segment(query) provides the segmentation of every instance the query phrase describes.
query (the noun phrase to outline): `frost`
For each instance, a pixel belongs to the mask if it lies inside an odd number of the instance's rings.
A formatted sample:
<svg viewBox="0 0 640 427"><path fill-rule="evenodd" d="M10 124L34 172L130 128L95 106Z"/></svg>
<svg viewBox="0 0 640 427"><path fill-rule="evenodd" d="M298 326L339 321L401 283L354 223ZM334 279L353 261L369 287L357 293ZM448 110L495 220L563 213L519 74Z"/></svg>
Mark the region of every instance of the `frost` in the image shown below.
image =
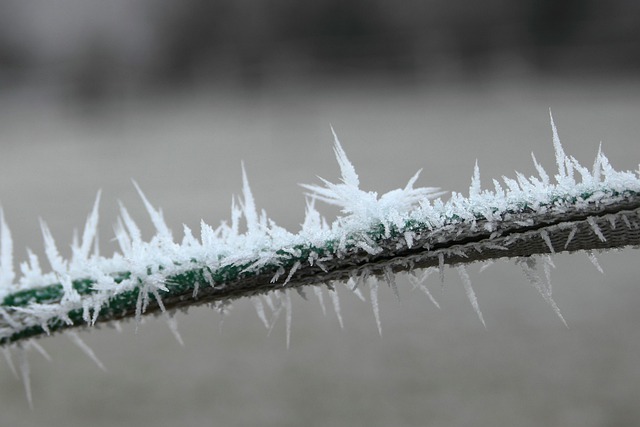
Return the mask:
<svg viewBox="0 0 640 427"><path fill-rule="evenodd" d="M568 325L555 301L552 299L552 289L548 267L545 267L545 281L541 278L537 271L538 266L536 258L532 257L518 259L517 262L521 266L526 277L534 288L537 289L546 302L550 305L556 314L568 328Z"/></svg>
<svg viewBox="0 0 640 427"><path fill-rule="evenodd" d="M590 261L596 268L601 274L604 274L604 271L599 263L599 262L596 256L593 251L586 251L587 255Z"/></svg>
<svg viewBox="0 0 640 427"><path fill-rule="evenodd" d="M30 368L27 357L25 348L19 347L19 365L26 396L30 409L32 410L34 409L30 377Z"/></svg>
<svg viewBox="0 0 640 427"><path fill-rule="evenodd" d="M13 268L13 243L10 231L5 220L4 212L0 207L0 287L6 288L12 286L15 275Z"/></svg>
<svg viewBox="0 0 640 427"><path fill-rule="evenodd" d="M260 298L261 297L252 297L251 300L253 304L257 314L259 318L263 323L268 330L269 328L269 323L267 319L265 311L264 306Z"/></svg>
<svg viewBox="0 0 640 427"><path fill-rule="evenodd" d="M482 266L480 267L479 272L480 273L484 272L485 270L489 268L495 264L495 262L491 260L484 262Z"/></svg>
<svg viewBox="0 0 640 427"><path fill-rule="evenodd" d="M45 247L45 253L48 259L52 269L56 273L61 274L65 274L67 271L67 261L63 259L58 250L56 246L55 241L46 223L42 220L40 220L41 228L43 235Z"/></svg>
<svg viewBox="0 0 640 427"><path fill-rule="evenodd" d="M164 239L168 241L172 241L172 234L164 220L163 215L161 210L156 210L151 204L146 197L137 183L133 180L133 185L134 185L140 197L141 198L153 224L156 229L158 239Z"/></svg>
<svg viewBox="0 0 640 427"><path fill-rule="evenodd" d="M370 297L375 319L379 334L382 335L382 334L379 305L378 296L379 281L374 277L369 278L370 284Z"/></svg>
<svg viewBox="0 0 640 427"><path fill-rule="evenodd" d="M6 361L14 377L17 379L19 378L10 350L8 347L3 347L2 350Z"/></svg>
<svg viewBox="0 0 640 427"><path fill-rule="evenodd" d="M462 265L456 266L456 268L463 283L465 290L467 296L474 310L485 328L486 328L486 324L481 311L474 291L472 287L471 281L465 267Z"/></svg>
<svg viewBox="0 0 640 427"><path fill-rule="evenodd" d="M300 286L312 285L323 312L327 314L320 281L348 277L348 288L363 300L363 286L369 286L370 299L379 333L381 329L378 295L379 279L386 282L398 298L397 270L416 273L420 266L433 266L420 275L409 275L410 284L424 292L434 305L439 306L425 283L427 276L436 270L444 283L446 265L486 260L482 270L497 258L514 256L532 237L539 248L541 238L551 253L580 248L585 239L606 241L605 231L625 226L630 230L640 227L636 212L616 213L611 207L640 193L640 173L614 171L600 146L592 166L586 168L564 151L550 111L550 119L557 172L549 174L531 153L537 176L528 177L516 171L515 177L492 181L492 189L483 189L477 160L474 166L467 198L460 192L452 192L446 201L436 187L418 187L419 170L403 186L382 195L362 189L360 179L333 129L333 148L341 175L336 183L320 178L320 184L302 184L306 192L305 217L297 234L280 227L257 206L243 162L241 166L241 195L231 197L230 218L213 227L202 220L197 235L183 225L183 236L175 240L159 208L154 207L137 184L133 183L156 231L148 241L143 240L140 229L121 202L113 231L119 250L110 257L98 253L98 226L101 191L97 194L81 234L73 238L70 260L62 257L47 224L41 219L44 249L50 268L44 272L38 257L27 249L27 260L19 264L19 276L14 270L13 242L4 214L0 208L0 298L18 295L17 291L35 294L56 288L56 298L25 300L24 304L0 304L0 340L7 345L29 327L49 332L73 325L74 313L82 313L81 323L92 325L110 317L102 315L112 309L115 301L128 295L128 312L134 311L136 322L140 323L152 299L156 302L180 343L169 303L179 298L204 298L213 286L217 291L233 284L224 280L224 272L233 271L242 275L272 278L277 285L248 290L259 318L271 332L280 314L285 313L288 346L290 342L292 308L290 287L304 296ZM553 266L550 256L519 260L527 278L564 322L553 299L550 278ZM468 297L479 318L484 322L467 270L461 264L457 268ZM201 271L186 292L177 295L170 278ZM577 236L584 229L582 220L550 224L567 213L581 213L586 211L587 236ZM339 207L341 213L332 222L321 215L315 205L322 202ZM328 284L330 297L340 325L344 327L337 290ZM227 300L214 302L213 307L223 313L231 306ZM603 207L603 218L592 216L592 207ZM568 233L564 248L557 237ZM592 252L587 254L597 268L601 270ZM336 264L347 270L336 272ZM542 224L537 219L551 220Z"/></svg>
<svg viewBox="0 0 640 427"><path fill-rule="evenodd" d="M578 230L579 229L575 226L573 226L569 234L566 242L564 247L566 250L568 246L575 236Z"/></svg>
<svg viewBox="0 0 640 427"><path fill-rule="evenodd" d="M98 367L102 370L106 372L106 369L104 365L98 358L95 354L93 350L81 339L77 333L73 332L67 332L68 335L72 342L80 348Z"/></svg>
<svg viewBox="0 0 640 427"><path fill-rule="evenodd" d="M326 316L326 307L324 303L323 293L322 292L322 288L318 286L313 288L314 292L316 295L318 299L319 304L324 315Z"/></svg>
<svg viewBox="0 0 640 427"><path fill-rule="evenodd" d="M594 232L602 242L606 242L606 238L602 232L602 231L597 223L593 217L589 217L588 219L587 217L587 221Z"/></svg>
<svg viewBox="0 0 640 427"><path fill-rule="evenodd" d="M93 208L86 221L82 238L82 242L80 246L72 246L72 264L76 265L78 269L89 260L90 251L91 251L93 243L97 238L98 226L98 212L101 195L101 191L98 191Z"/></svg>
<svg viewBox="0 0 640 427"><path fill-rule="evenodd" d="M440 306L431 293L428 288L424 283L428 277L429 277L433 270L431 269L427 269L422 272L421 277L416 277L415 274L410 274L408 277L414 288L417 288L424 292L433 304L440 310Z"/></svg>
<svg viewBox="0 0 640 427"><path fill-rule="evenodd" d="M296 261L290 270L288 275L283 285L283 286L287 284L291 279L293 275L298 269L301 265L302 264L298 261Z"/></svg>
<svg viewBox="0 0 640 427"><path fill-rule="evenodd" d="M545 243L548 247L551 253L551 254L555 254L555 250L550 239L548 232L546 230L542 230L541 229L540 234Z"/></svg>
<svg viewBox="0 0 640 427"><path fill-rule="evenodd" d="M169 328L172 334L178 343L179 345L184 347L184 342L178 328L177 319L169 313L165 313L166 317L166 321Z"/></svg>
<svg viewBox="0 0 640 427"><path fill-rule="evenodd" d="M340 325L340 328L343 329L344 327L343 319L342 319L340 303L339 296L336 288L329 291L329 292L333 305L336 316Z"/></svg>
<svg viewBox="0 0 640 427"><path fill-rule="evenodd" d="M290 295L288 291L283 291L284 297L284 304L286 315L286 346L288 350L290 347L291 334L292 318L292 304ZM342 327L342 322L341 325Z"/></svg>
<svg viewBox="0 0 640 427"><path fill-rule="evenodd" d="M390 267L386 267L384 270L384 278L389 287L391 288L397 300L400 301L400 296L394 273Z"/></svg>

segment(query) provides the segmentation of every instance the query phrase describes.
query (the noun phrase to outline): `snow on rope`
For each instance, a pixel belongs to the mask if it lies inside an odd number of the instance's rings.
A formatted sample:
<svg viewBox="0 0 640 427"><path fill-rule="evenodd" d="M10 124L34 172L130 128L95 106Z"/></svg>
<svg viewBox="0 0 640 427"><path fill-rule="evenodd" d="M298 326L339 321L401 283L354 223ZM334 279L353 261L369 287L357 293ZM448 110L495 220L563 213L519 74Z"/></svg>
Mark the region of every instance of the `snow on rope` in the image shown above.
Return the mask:
<svg viewBox="0 0 640 427"><path fill-rule="evenodd" d="M515 179L493 180L494 190L481 189L479 167L475 165L468 197L454 192L445 202L439 189L415 186L419 171L403 187L382 195L361 189L358 176L334 132L334 150L342 176L337 184L321 178L321 185L304 185L308 204L301 230L295 234L282 228L257 209L243 165L242 198L232 200L231 221L214 227L202 222L198 237L185 225L181 241L176 241L161 215L134 182L157 233L148 241L142 241L140 229L122 204L114 233L121 250L108 258L97 253L97 239L99 193L79 241L73 242L71 259L63 259L45 222L41 222L46 255L52 271L44 272L37 256L28 251L28 259L20 264L20 277L14 272L12 238L3 214L0 210L0 346L26 348L32 343L28 339L76 327L140 317L148 313L165 314L175 335L179 338L172 315L174 310L207 303L224 312L234 298L252 297L259 317L269 329L281 313L285 313L288 336L291 326L291 289L305 296L304 288L311 285L325 311L321 284L329 288L332 305L342 325L336 284L344 284L364 300L361 287L369 286L369 295L379 330L378 281L386 282L397 295L396 274L403 272L437 304L423 283L430 272L439 270L442 279L445 266L456 265L471 303L484 324L465 264L516 257L527 278L560 316L552 297L549 277L550 253L586 251L599 269L592 251L640 245L640 173L614 171L601 149L589 170L563 151L555 125L551 119L557 170L553 180L533 156L538 176L527 177L517 172ZM330 224L314 207L319 201L340 207L342 213ZM76 335L71 340L87 351ZM244 220L246 231L239 231Z"/></svg>

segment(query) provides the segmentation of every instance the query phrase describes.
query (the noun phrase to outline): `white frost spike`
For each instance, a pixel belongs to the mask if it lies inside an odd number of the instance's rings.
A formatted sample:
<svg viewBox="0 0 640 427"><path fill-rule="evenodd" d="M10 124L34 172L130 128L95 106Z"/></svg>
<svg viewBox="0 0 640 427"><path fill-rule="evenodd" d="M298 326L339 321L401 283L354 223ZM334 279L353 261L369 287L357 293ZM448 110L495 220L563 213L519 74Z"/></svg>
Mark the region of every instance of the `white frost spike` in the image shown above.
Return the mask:
<svg viewBox="0 0 640 427"><path fill-rule="evenodd" d="M360 289L356 287L357 288L351 288L352 291L361 301L366 302L366 300Z"/></svg>
<svg viewBox="0 0 640 427"><path fill-rule="evenodd" d="M439 252L438 255L439 266L438 264L439 272L439 274L441 282L444 283L444 277L445 279L444 272L444 256L443 252Z"/></svg>
<svg viewBox="0 0 640 427"><path fill-rule="evenodd" d="M4 354L5 359L14 377L17 379L19 378L18 373L17 371L9 348L5 347L1 347Z"/></svg>
<svg viewBox="0 0 640 427"><path fill-rule="evenodd" d="M157 210L153 207L144 194L139 186L136 181L132 181L143 202L153 224L156 229L158 236L169 241L172 241L172 234L163 218L162 210Z"/></svg>
<svg viewBox="0 0 640 427"><path fill-rule="evenodd" d="M541 238L542 238L550 250L551 254L555 254L555 251L549 236L548 232L545 230L541 230L540 233Z"/></svg>
<svg viewBox="0 0 640 427"><path fill-rule="evenodd" d="M406 213L417 204L443 193L438 193L436 188L412 188L418 177L419 172L414 175L403 189L398 189L387 192L379 198L376 192L366 192L359 188L359 180L354 167L348 159L334 132L334 150L341 172L341 184L334 184L324 179L320 178L325 187L314 185L300 184L304 188L311 191L308 195L313 199L321 200L329 204L339 206L343 212L352 223L358 223L360 226L377 221L382 222L388 232L390 223L400 215Z"/></svg>
<svg viewBox="0 0 640 427"><path fill-rule="evenodd" d="M467 296L471 304L483 325L486 329L486 324L484 320L474 291L472 287L471 281L465 267L462 265L458 265L456 268L460 277L463 282Z"/></svg>
<svg viewBox="0 0 640 427"><path fill-rule="evenodd" d="M602 232L602 231L597 223L594 218L595 217L588 217L587 220L593 231L598 237L602 242L606 242L606 238Z"/></svg>
<svg viewBox="0 0 640 427"><path fill-rule="evenodd" d="M53 361L51 357L48 353L43 347L34 340L33 339L29 341L29 346L33 347L34 348L40 353L43 358L49 362Z"/></svg>
<svg viewBox="0 0 640 427"><path fill-rule="evenodd" d="M352 187L359 188L359 178L352 163L348 159L345 152L342 147L333 126L331 126L331 130L334 138L334 152L340 168L343 183L347 185Z"/></svg>
<svg viewBox="0 0 640 427"><path fill-rule="evenodd" d="M384 270L384 278L389 287L391 288L397 300L400 301L400 297L399 292L395 278L395 276L391 268L392 267L385 267Z"/></svg>
<svg viewBox="0 0 640 427"><path fill-rule="evenodd" d="M288 291L284 291L284 305L286 313L286 346L288 350L290 347L291 332L292 322L292 305L290 293Z"/></svg>
<svg viewBox="0 0 640 427"><path fill-rule="evenodd" d="M487 260L489 261L485 261L481 267L480 266L479 273L485 272L484 271L496 263L492 260Z"/></svg>
<svg viewBox="0 0 640 427"><path fill-rule="evenodd" d="M474 168L474 172L471 183L469 191L469 199L474 199L479 197L481 192L481 187L480 174L479 167L477 159L476 160Z"/></svg>
<svg viewBox="0 0 640 427"><path fill-rule="evenodd" d="M601 174L602 168L603 158L606 159L603 154L602 151L602 142L600 142L597 155L596 156L593 167L592 172L592 176L595 183L599 183L601 180Z"/></svg>
<svg viewBox="0 0 640 427"><path fill-rule="evenodd" d="M72 342L80 348L98 367L102 370L106 372L106 368L103 364L95 354L93 350L82 340L76 332L69 331L67 333Z"/></svg>
<svg viewBox="0 0 640 427"><path fill-rule="evenodd" d="M374 314L375 319L379 334L382 335L381 323L380 316L378 296L378 292L379 284L378 280L374 277L370 277L368 280L370 281L370 297Z"/></svg>
<svg viewBox="0 0 640 427"><path fill-rule="evenodd" d="M98 212L101 195L101 191L98 191L91 213L88 215L83 232L81 246L74 251L74 260L81 262L88 260L92 245L97 235L98 222L99 216Z"/></svg>
<svg viewBox="0 0 640 427"><path fill-rule="evenodd" d="M61 302L64 304L68 302L77 303L81 303L82 300L80 294L73 287L73 283L70 276L66 274L59 275L60 284L62 285L64 293Z"/></svg>
<svg viewBox="0 0 640 427"><path fill-rule="evenodd" d="M182 338L178 328L177 319L171 315L167 312L165 312L167 324L172 334L180 346L184 347L184 342Z"/></svg>
<svg viewBox="0 0 640 427"><path fill-rule="evenodd" d="M326 307L324 303L324 300L322 290L319 286L314 286L313 288L314 292L317 297L323 313L326 317Z"/></svg>
<svg viewBox="0 0 640 427"><path fill-rule="evenodd" d="M556 314L568 329L568 325L555 301L552 297L552 287L550 281L543 282L536 270L537 270L537 262L535 258L531 257L518 259L517 263L520 264L526 277L534 288L536 288L543 298L552 308ZM548 280L548 272L546 272L547 278Z"/></svg>
<svg viewBox="0 0 640 427"><path fill-rule="evenodd" d="M7 224L6 223L3 210L0 207L0 286L8 287L12 284L15 277L13 266L13 243L11 233Z"/></svg>
<svg viewBox="0 0 640 427"><path fill-rule="evenodd" d="M16 329L14 330L19 330L22 326L12 318L10 314L6 312L5 308L0 307L0 315L10 327Z"/></svg>
<svg viewBox="0 0 640 427"><path fill-rule="evenodd" d="M128 212L124 205L119 201L120 212L122 220L126 228L133 244L138 244L142 242L141 232L139 228Z"/></svg>
<svg viewBox="0 0 640 427"><path fill-rule="evenodd" d="M243 197L242 210L244 214L246 222L248 232L250 235L257 231L259 224L257 211L255 201L252 193L250 187L243 161L241 164L242 171L243 191Z"/></svg>
<svg viewBox="0 0 640 427"><path fill-rule="evenodd" d="M28 403L31 410L34 410L33 402L31 386L30 377L30 369L25 348L19 345L19 360L20 370L22 375L22 379Z"/></svg>
<svg viewBox="0 0 640 427"><path fill-rule="evenodd" d="M184 342L179 332L177 324L177 320L167 311L161 298L158 292L158 288L167 291L167 289L160 283L154 283L151 287L151 292L156 300L160 309L165 316L166 321L169 328L177 342L182 346L184 346ZM146 308L148 301L148 291L144 291L147 296L147 299L142 307L142 313ZM224 315L224 305L220 313Z"/></svg>
<svg viewBox="0 0 640 427"><path fill-rule="evenodd" d="M283 285L283 286L287 284L291 279L293 275L298 269L301 265L302 264L298 261L296 261L290 270L290 271Z"/></svg>
<svg viewBox="0 0 640 427"><path fill-rule="evenodd" d="M342 330L344 326L343 320L341 314L341 310L339 296L337 291L338 290L334 288L333 290L329 289L329 294L332 300L333 306L339 323Z"/></svg>
<svg viewBox="0 0 640 427"><path fill-rule="evenodd" d="M564 249L567 249L570 243L573 239L575 236L578 230L577 226L574 225L571 230L569 234L566 242L564 246Z"/></svg>
<svg viewBox="0 0 640 427"><path fill-rule="evenodd" d="M602 275L604 272L600 264L599 263L597 258L594 252L592 251L587 251L587 255L590 261Z"/></svg>
<svg viewBox="0 0 640 427"><path fill-rule="evenodd" d="M259 318L265 326L268 330L269 328L269 323L267 319L263 303L259 296L251 298L251 299L257 314Z"/></svg>
<svg viewBox="0 0 640 427"><path fill-rule="evenodd" d="M280 277L281 276L285 273L285 269L281 266L280 266L272 278L271 277L270 283L276 283Z"/></svg>
<svg viewBox="0 0 640 427"><path fill-rule="evenodd" d="M428 288L424 283L430 275L432 270L428 269L423 272L423 273L419 278L413 275L409 274L409 281L413 284L414 288L418 288L423 291L434 305L440 310L440 306L431 293Z"/></svg>
<svg viewBox="0 0 640 427"><path fill-rule="evenodd" d="M536 169L540 177L543 184L543 185L548 186L550 182L549 177L545 170L538 162L533 152L532 154L532 158Z"/></svg>
<svg viewBox="0 0 640 427"><path fill-rule="evenodd" d="M567 157L562 147L556 126L554 122L551 110L549 110L550 121L552 129L553 137L553 142L559 175L562 179L567 177L567 172L566 167ZM559 180L559 183L562 184L562 180Z"/></svg>
<svg viewBox="0 0 640 427"><path fill-rule="evenodd" d="M67 269L67 262L60 255L57 248L53 237L46 223L40 218L40 223L43 235L45 246L45 253L48 259L53 271L57 273L62 274L66 273Z"/></svg>

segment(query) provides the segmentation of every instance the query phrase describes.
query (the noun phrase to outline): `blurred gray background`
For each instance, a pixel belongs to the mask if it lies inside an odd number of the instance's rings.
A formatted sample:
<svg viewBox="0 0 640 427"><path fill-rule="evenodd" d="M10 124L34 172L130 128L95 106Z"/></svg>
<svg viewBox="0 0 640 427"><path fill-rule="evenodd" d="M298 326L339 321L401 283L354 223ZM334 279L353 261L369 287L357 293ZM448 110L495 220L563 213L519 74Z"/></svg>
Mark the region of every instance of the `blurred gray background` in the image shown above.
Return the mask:
<svg viewBox="0 0 640 427"><path fill-rule="evenodd" d="M3 0L0 4L0 200L14 237L17 268L28 247L43 255L38 218L47 220L62 252L68 254L73 228L81 228L98 189L103 189L100 241L103 253L112 253L116 246L112 239L118 199L124 202L150 237L151 228L130 180L135 178L153 202L162 208L176 236L185 224L197 231L201 217L213 225L229 217L231 196L241 191L240 161L244 160L257 202L277 223L295 231L303 219L304 198L297 184L338 179L329 124L334 126L361 177L362 187L381 193L402 186L417 169L424 168L419 184L466 193L476 158L486 187L496 178L519 171L532 175L531 150L550 172L555 168L547 113L551 106L567 152L590 166L600 141L616 169L638 169L640 124L640 3L629 1L402 1L319 0L315 1L139 0ZM346 326L342 331L332 311L324 318L318 304L294 296L292 346L286 350L283 318L269 337L249 302L239 301L221 325L221 315L204 307L177 316L186 347L178 346L162 319L148 319L135 335L135 324L81 334L109 369L102 373L64 335L40 341L53 357L52 363L30 353L36 410L29 411L22 387L6 366L0 369L0 424L15 426L219 426L626 426L640 424L640 323L637 251L629 249L599 256L606 275L600 275L583 254L556 256L555 298L570 326L567 330L511 261L500 262L480 274L476 265L469 269L488 326L485 331L467 300L455 271L447 271L444 289L435 278L428 283L443 309L439 310L402 280L399 303L385 287L381 294L382 338L378 334L371 307L340 289Z"/></svg>

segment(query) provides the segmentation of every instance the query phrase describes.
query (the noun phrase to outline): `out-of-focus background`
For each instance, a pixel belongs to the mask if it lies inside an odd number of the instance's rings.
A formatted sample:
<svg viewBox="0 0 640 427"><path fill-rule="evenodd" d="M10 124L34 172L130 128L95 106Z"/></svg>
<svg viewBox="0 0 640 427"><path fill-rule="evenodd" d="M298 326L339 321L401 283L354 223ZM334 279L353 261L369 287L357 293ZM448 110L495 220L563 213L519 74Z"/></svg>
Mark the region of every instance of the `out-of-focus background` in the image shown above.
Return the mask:
<svg viewBox="0 0 640 427"><path fill-rule="evenodd" d="M517 170L533 175L530 151L552 172L555 168L547 109L552 108L567 151L589 166L600 142L616 169L636 169L640 160L640 3L629 1L534 0L511 2L317 0L313 1L141 0L5 0L0 3L0 200L13 234L17 267L29 247L42 256L38 217L46 219L65 254L74 229L81 228L98 189L102 189L100 249L108 254L116 248L112 239L118 199L124 202L149 236L152 230L130 180L136 179L179 237L183 222L197 231L201 217L213 225L229 217L230 197L241 190L240 161L244 160L257 202L279 224L296 231L303 217L304 198L297 184L338 179L329 125L333 124L361 177L363 188L384 192L403 185L417 169L424 168L419 184L466 192L476 158L485 184ZM640 322L637 250L601 254L602 276L583 255L556 256L554 296L570 326L567 330L511 261L500 262L480 274L478 265L469 269L488 326L485 331L467 301L455 271L447 271L444 287L435 279L428 283L443 309L439 310L400 280L400 303L385 288L381 294L382 338L378 334L371 307L341 289L344 331L330 311L326 318L317 304L294 297L292 347L286 350L283 319L268 336L249 302L239 301L222 323L220 314L203 308L177 315L185 346L178 346L162 319L148 319L135 334L135 324L124 325L122 332L104 328L81 335L109 369L102 373L64 335L40 341L53 357L52 363L30 353L35 410L29 411L22 387L6 366L0 369L0 425L274 426L626 426L640 423Z"/></svg>

